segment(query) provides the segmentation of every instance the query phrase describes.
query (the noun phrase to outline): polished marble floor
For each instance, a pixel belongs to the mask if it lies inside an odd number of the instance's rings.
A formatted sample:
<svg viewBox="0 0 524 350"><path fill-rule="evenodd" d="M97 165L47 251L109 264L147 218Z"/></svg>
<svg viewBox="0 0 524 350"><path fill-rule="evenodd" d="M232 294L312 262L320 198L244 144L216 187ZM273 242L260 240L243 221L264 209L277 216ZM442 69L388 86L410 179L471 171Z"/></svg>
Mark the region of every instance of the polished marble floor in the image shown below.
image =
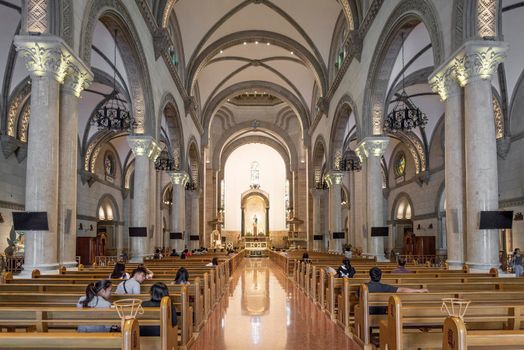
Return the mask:
<svg viewBox="0 0 524 350"><path fill-rule="evenodd" d="M335 326L328 318L299 291L294 288L292 282L288 280L271 261L263 259L245 259L242 265L232 277L229 289L229 298L223 298L221 303L213 312L190 350L225 349L298 349L303 350L316 349L360 349L357 345L350 340L339 327Z"/></svg>

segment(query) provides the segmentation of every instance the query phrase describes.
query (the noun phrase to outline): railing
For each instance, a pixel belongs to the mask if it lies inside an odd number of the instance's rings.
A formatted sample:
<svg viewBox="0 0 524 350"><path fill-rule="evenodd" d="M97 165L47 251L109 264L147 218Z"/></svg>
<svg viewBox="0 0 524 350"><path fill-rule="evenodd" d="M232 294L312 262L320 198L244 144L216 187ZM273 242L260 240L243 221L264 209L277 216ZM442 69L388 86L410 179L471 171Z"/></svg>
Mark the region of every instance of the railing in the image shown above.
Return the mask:
<svg viewBox="0 0 524 350"><path fill-rule="evenodd" d="M398 255L399 259L404 259L407 263L424 264L428 262L429 261L432 266L443 266L447 259L447 255Z"/></svg>
<svg viewBox="0 0 524 350"><path fill-rule="evenodd" d="M118 256L96 256L95 258L95 262L96 266L109 266L113 265L117 262L122 261L122 257Z"/></svg>
<svg viewBox="0 0 524 350"><path fill-rule="evenodd" d="M248 250L264 250L268 249L268 243L265 241L261 241L263 242L246 242L245 245L245 249Z"/></svg>
<svg viewBox="0 0 524 350"><path fill-rule="evenodd" d="M5 271L7 272L18 273L22 271L23 270L22 266L24 263L24 256L13 256L7 257L8 256L2 258L5 259Z"/></svg>

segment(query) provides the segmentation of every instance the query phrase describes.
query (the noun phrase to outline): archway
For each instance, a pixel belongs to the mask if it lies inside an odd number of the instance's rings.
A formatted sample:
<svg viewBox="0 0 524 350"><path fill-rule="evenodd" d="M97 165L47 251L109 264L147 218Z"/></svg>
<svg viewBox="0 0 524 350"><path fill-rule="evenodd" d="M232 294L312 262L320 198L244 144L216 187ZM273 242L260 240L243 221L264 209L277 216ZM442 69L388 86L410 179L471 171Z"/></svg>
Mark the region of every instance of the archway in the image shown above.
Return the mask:
<svg viewBox="0 0 524 350"><path fill-rule="evenodd" d="M391 246L396 253L407 254L414 254L414 246L413 248L414 241L408 237L413 236L413 212L412 203L408 195L402 192L395 200L393 207L392 217L393 231Z"/></svg>
<svg viewBox="0 0 524 350"><path fill-rule="evenodd" d="M241 201L241 212L242 210L241 219L241 232L242 236L269 236L269 195L265 192L259 189L250 189L242 194Z"/></svg>

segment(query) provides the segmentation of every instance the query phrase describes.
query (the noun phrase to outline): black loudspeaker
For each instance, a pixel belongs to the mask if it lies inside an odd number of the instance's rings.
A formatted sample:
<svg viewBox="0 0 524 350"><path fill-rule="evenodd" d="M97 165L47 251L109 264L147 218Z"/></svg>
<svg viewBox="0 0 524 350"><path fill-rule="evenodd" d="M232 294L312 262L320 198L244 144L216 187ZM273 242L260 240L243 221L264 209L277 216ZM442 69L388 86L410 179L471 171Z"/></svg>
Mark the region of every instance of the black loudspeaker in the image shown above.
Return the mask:
<svg viewBox="0 0 524 350"><path fill-rule="evenodd" d="M333 235L333 239L344 239L345 237L345 232L333 232L332 235Z"/></svg>
<svg viewBox="0 0 524 350"><path fill-rule="evenodd" d="M190 241L199 241L199 235L190 235Z"/></svg>
<svg viewBox="0 0 524 350"><path fill-rule="evenodd" d="M16 231L49 231L47 212L12 212L13 222L15 232Z"/></svg>
<svg viewBox="0 0 524 350"><path fill-rule="evenodd" d="M145 227L129 227L129 237L147 237L147 228Z"/></svg>
<svg viewBox="0 0 524 350"><path fill-rule="evenodd" d="M513 217L513 211L480 211L480 220L479 229L512 229Z"/></svg>
<svg viewBox="0 0 524 350"><path fill-rule="evenodd" d="M313 240L318 241L322 241L323 239L323 235L313 235Z"/></svg>
<svg viewBox="0 0 524 350"><path fill-rule="evenodd" d="M389 234L389 228L387 227L372 227L371 230L371 237L387 237Z"/></svg>
<svg viewBox="0 0 524 350"><path fill-rule="evenodd" d="M170 239L177 239L182 240L183 238L183 233L181 232L171 232L170 235Z"/></svg>
<svg viewBox="0 0 524 350"><path fill-rule="evenodd" d="M64 233L66 234L70 234L71 230L71 223L72 215L72 211L71 209L67 209L66 214L66 216L64 220Z"/></svg>

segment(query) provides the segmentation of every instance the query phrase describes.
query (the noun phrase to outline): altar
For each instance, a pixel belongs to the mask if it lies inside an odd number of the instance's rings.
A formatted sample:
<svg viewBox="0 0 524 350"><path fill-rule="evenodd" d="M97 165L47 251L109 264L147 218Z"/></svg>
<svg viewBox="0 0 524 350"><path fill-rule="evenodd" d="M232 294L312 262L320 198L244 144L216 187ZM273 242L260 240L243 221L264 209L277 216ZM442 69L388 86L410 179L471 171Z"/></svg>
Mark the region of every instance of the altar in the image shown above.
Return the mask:
<svg viewBox="0 0 524 350"><path fill-rule="evenodd" d="M241 238L241 245L245 248L246 252L249 257L261 257L268 256L271 245L271 239L266 236L245 236Z"/></svg>

